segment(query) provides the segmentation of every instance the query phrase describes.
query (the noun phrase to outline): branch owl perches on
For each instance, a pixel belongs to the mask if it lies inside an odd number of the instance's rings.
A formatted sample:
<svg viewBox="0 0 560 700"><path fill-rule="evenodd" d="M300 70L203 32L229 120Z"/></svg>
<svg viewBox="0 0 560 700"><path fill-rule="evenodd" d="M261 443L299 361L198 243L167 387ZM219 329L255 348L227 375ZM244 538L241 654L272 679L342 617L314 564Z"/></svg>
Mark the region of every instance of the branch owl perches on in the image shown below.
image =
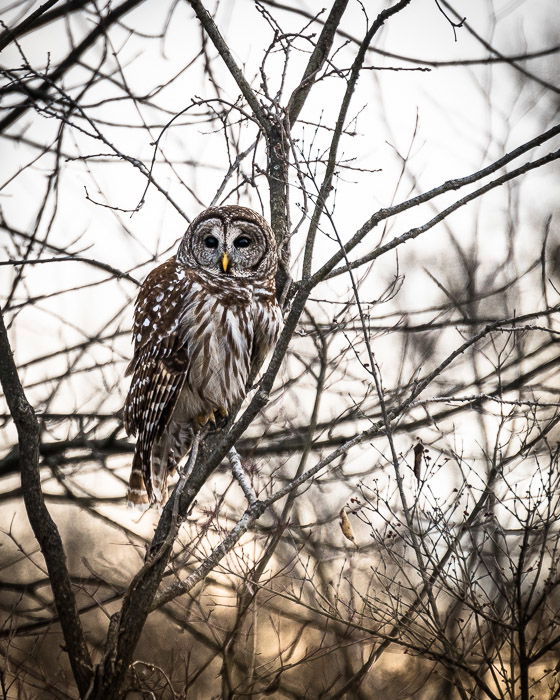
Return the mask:
<svg viewBox="0 0 560 700"><path fill-rule="evenodd" d="M189 226L175 255L150 273L141 288L135 307L134 332L134 356L126 372L133 376L124 409L125 427L129 435L138 435L129 483L128 498L131 504L162 503L167 499L167 480L189 448L194 429L215 420L215 413L225 416L245 395L249 377L260 365L277 340L282 321L281 310L276 300L275 279L278 263L276 242L272 230L264 218L250 209L238 206L224 206L205 210Z"/></svg>

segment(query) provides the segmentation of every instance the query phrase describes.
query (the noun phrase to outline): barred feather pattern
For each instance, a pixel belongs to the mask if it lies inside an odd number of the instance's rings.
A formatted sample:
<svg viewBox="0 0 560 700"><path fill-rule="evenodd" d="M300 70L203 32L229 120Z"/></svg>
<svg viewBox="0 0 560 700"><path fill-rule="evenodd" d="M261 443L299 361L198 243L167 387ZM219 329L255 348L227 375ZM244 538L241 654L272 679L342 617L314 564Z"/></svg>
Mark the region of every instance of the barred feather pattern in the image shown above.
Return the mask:
<svg viewBox="0 0 560 700"><path fill-rule="evenodd" d="M281 325L281 313L275 298L274 278L271 274L255 279L211 274L205 269L195 269L173 257L152 271L142 286L135 308L134 329L134 355L127 370L132 378L124 409L124 423L128 434L138 436L130 477L128 498L131 504L163 503L167 497L167 479L189 448L195 418L217 411L228 412L244 397L252 368L259 366L276 341Z"/></svg>

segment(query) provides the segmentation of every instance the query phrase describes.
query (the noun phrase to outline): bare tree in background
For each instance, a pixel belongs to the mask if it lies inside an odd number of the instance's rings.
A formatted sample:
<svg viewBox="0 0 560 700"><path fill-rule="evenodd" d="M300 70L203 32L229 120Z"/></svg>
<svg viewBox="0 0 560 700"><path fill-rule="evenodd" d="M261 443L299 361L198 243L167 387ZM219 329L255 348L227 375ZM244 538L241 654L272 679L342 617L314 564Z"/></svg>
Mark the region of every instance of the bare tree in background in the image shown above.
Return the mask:
<svg viewBox="0 0 560 700"><path fill-rule="evenodd" d="M362 4L339 0L313 14L297 2L171 3L51 0L42 4L14 2L2 12L0 134L7 164L3 177L0 375L6 403L1 497L6 515L1 562L3 666L0 684L4 697L290 697L520 698L559 698L559 532L557 331L559 243L552 188L560 127L555 121L560 87L550 78L560 47L528 45L507 54L493 45L504 14L489 10L487 35L446 0L434 0L427 21L474 48L475 58L421 60L384 46L395 34L415 33L414 0ZM285 323L277 347L242 408L223 431L205 433L162 513L132 514L123 507L131 451L120 421L133 300L148 270L171 253L191 218L206 206L238 202L259 209L270 221L283 259L277 282ZM407 141L393 131L386 89L397 81L420 81L447 70L475 84L489 127L476 141L481 165L458 172L450 145L441 178L426 187L424 173L438 150L433 146L422 168L419 116ZM255 32L256 70L244 65L227 23L237 11ZM371 157L371 147L386 137L391 147ZM168 73L153 70L153 45ZM23 500L34 538L19 517ZM503 77L513 93L502 99Z"/></svg>

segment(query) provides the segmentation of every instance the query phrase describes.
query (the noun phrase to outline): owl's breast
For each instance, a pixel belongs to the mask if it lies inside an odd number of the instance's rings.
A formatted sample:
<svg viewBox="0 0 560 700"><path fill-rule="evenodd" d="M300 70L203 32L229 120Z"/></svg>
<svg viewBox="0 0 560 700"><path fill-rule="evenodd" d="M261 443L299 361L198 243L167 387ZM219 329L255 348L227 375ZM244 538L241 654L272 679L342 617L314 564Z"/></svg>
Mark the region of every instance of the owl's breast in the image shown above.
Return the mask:
<svg viewBox="0 0 560 700"><path fill-rule="evenodd" d="M200 414L221 408L229 410L244 396L248 379L254 331L248 303L223 303L218 298L206 297L201 304L197 305L184 318L187 354L189 358L184 386L177 408L183 418L188 419Z"/></svg>

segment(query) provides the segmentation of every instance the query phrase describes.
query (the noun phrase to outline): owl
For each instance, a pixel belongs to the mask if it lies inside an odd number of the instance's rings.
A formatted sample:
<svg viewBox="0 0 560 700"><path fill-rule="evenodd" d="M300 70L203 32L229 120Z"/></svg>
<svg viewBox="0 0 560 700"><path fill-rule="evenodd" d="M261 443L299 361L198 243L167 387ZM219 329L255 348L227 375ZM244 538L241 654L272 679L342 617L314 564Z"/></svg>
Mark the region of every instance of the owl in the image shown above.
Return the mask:
<svg viewBox="0 0 560 700"><path fill-rule="evenodd" d="M206 209L190 224L174 256L152 271L142 285L136 302L134 322L134 354L126 372L133 376L123 411L126 432L137 437L129 483L128 498L131 504L162 503L166 500L168 475L173 473L178 462L188 451L194 430L225 417L245 396L249 377L260 365L277 340L282 321L281 311L276 299L277 246L270 225L257 213L241 206L224 206Z"/></svg>

